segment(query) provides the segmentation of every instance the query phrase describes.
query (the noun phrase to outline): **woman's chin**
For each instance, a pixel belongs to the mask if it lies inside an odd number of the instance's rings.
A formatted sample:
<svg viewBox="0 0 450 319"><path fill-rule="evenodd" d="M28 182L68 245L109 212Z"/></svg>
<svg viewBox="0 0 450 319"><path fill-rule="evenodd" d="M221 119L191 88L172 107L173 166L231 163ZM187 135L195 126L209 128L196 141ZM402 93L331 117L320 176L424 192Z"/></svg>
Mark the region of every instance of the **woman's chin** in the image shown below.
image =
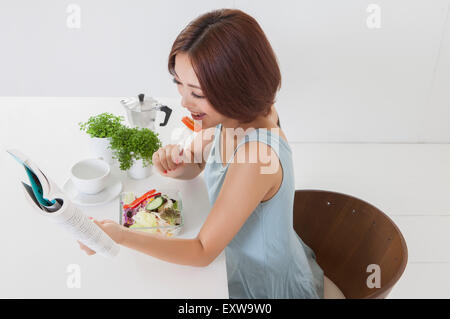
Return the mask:
<svg viewBox="0 0 450 319"><path fill-rule="evenodd" d="M205 118L206 119L203 119L199 121L194 121L199 124L202 130L203 130L207 129L211 127L215 127L217 125L212 124L209 120Z"/></svg>

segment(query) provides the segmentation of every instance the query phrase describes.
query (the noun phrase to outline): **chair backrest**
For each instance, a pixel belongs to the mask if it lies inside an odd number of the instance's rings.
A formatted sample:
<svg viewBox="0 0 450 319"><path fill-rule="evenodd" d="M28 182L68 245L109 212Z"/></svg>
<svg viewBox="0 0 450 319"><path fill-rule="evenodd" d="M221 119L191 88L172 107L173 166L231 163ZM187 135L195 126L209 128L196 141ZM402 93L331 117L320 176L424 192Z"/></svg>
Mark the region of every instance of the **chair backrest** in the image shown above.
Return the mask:
<svg viewBox="0 0 450 319"><path fill-rule="evenodd" d="M408 256L406 243L399 229L389 217L372 205L355 197L339 193L319 190L297 190L295 194L294 209L294 229L304 242L315 252L318 263L326 274L343 292L346 298L385 298L402 274L406 266ZM372 287L376 282L373 277L377 273L376 265L379 265L381 288Z"/></svg>

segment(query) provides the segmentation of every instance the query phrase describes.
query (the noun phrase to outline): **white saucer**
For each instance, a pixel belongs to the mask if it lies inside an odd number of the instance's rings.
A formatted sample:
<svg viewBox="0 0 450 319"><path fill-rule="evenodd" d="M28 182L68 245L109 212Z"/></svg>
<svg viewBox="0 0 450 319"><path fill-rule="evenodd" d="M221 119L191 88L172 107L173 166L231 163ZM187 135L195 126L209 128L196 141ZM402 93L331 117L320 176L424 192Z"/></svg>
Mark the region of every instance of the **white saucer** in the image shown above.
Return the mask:
<svg viewBox="0 0 450 319"><path fill-rule="evenodd" d="M108 186L102 191L94 195L84 194L78 191L70 178L65 182L63 186L63 190L70 198L74 204L82 206L96 206L105 204L116 198L120 193L122 189L122 183L119 178L118 178L111 173L108 180Z"/></svg>

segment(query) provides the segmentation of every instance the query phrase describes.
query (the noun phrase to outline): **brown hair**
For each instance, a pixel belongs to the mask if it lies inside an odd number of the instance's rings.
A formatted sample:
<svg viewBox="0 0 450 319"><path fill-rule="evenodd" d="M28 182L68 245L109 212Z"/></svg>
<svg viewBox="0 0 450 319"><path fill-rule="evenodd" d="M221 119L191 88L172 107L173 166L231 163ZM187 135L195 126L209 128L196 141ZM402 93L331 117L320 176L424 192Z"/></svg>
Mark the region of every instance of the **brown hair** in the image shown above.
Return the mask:
<svg viewBox="0 0 450 319"><path fill-rule="evenodd" d="M270 111L270 107L274 104L276 92L281 88L281 74L275 54L263 31L255 19L240 10L230 9L220 9L201 15L185 27L175 40L169 56L168 66L170 74L175 75L175 55L180 52L187 53L200 84L203 93L215 110L225 116L247 123L253 120L260 115L267 116Z"/></svg>

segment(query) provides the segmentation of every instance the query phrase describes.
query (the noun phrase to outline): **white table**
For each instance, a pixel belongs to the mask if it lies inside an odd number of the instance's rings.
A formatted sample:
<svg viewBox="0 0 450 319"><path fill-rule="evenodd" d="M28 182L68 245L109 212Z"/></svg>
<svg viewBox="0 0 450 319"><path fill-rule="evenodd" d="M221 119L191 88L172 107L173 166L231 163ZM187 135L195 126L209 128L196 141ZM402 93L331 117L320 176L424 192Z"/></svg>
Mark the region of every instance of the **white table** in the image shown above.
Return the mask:
<svg viewBox="0 0 450 319"><path fill-rule="evenodd" d="M89 116L105 112L126 116L118 98L11 98L1 97L0 102L0 165L1 169L0 188L3 206L0 236L0 297L45 298L228 298L228 292L224 251L207 267L193 267L173 264L121 247L121 252L113 261L100 256L87 256L70 236L58 227L33 211L24 197L20 180L26 180L24 170L4 151L9 148L17 148L34 160L58 185L62 186L68 177L71 165L78 160L90 157L87 135L79 130L78 123L87 120ZM191 238L197 235L210 209L206 186L201 176L189 181L181 181L163 177L155 173L146 180L136 181L129 179L125 172L120 172L124 190L145 191L153 187L179 188L184 201L185 224L179 236L183 238ZM168 126L157 128L164 146L169 140L171 130L185 114L177 99L162 99L158 99L173 108L174 112ZM118 197L111 202L102 206L83 208L86 213L97 219L107 218L118 220ZM67 282L79 266L81 288L69 288ZM163 114L157 117L160 123Z"/></svg>

